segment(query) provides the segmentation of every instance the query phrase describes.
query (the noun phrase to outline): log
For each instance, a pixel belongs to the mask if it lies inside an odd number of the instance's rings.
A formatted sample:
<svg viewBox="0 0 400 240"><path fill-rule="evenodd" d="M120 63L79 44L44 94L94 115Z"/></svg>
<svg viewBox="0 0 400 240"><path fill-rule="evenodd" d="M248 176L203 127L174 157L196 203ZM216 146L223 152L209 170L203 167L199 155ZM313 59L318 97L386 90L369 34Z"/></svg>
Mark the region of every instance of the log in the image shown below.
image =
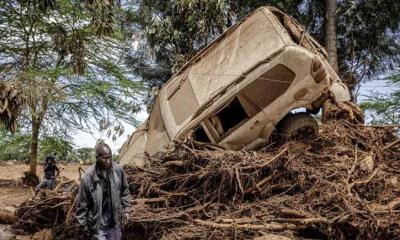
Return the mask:
<svg viewBox="0 0 400 240"><path fill-rule="evenodd" d="M258 219L250 218L238 218L234 219L228 218L222 218L224 219L220 219L216 220L219 222L226 223L234 223L238 224L249 223L260 221Z"/></svg>
<svg viewBox="0 0 400 240"><path fill-rule="evenodd" d="M400 143L400 139L397 140L389 144L382 148L382 150L385 150L390 148L399 143Z"/></svg>
<svg viewBox="0 0 400 240"><path fill-rule="evenodd" d="M268 220L271 222L284 223L290 223L298 225L302 225L306 226L312 224L318 223L323 224L329 224L332 222L327 219L327 218L320 217L317 217L313 218L304 218L296 219L292 218L272 219Z"/></svg>
<svg viewBox="0 0 400 240"><path fill-rule="evenodd" d="M183 167L187 165L184 161L179 161L175 160L173 161L168 161L163 164L167 167Z"/></svg>
<svg viewBox="0 0 400 240"><path fill-rule="evenodd" d="M209 221L199 220L201 219L196 219L195 218L194 223L199 225L213 227L213 228L230 229L254 230L275 231L295 230L299 228L296 225L292 224L277 224L273 223L267 224L251 224L221 223L217 223Z"/></svg>
<svg viewBox="0 0 400 240"><path fill-rule="evenodd" d="M308 218L312 217L312 214L304 212L299 210L286 208L284 208L280 210L280 213L284 216L298 218Z"/></svg>
<svg viewBox="0 0 400 240"><path fill-rule="evenodd" d="M253 240L292 240L294 239L286 236L273 234L265 234L267 235L262 235L264 236L254 238Z"/></svg>
<svg viewBox="0 0 400 240"><path fill-rule="evenodd" d="M132 202L137 203L149 203L164 202L168 200L168 199L163 197L160 197L156 198L138 198L133 200Z"/></svg>

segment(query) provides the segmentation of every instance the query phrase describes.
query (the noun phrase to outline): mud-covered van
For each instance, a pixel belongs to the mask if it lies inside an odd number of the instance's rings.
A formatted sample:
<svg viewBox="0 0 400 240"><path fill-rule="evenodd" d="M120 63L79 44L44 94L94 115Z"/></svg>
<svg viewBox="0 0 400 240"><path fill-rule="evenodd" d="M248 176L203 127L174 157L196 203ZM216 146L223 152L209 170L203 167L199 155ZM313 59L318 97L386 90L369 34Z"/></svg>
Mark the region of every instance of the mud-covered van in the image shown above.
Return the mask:
<svg viewBox="0 0 400 240"><path fill-rule="evenodd" d="M274 132L285 140L299 133L312 135L318 133L318 125L310 113L318 111L331 95L337 102L350 100L349 91L326 60L327 56L325 50L292 18L277 9L270 7L261 7L229 29L190 60L161 88L149 117L137 131L133 133L121 148L120 157L121 164L142 165L145 154L152 156L163 151L170 142L192 132L194 140L217 144L233 150L258 148L269 141ZM307 109L304 113L292 114L291 110L300 108Z"/></svg>

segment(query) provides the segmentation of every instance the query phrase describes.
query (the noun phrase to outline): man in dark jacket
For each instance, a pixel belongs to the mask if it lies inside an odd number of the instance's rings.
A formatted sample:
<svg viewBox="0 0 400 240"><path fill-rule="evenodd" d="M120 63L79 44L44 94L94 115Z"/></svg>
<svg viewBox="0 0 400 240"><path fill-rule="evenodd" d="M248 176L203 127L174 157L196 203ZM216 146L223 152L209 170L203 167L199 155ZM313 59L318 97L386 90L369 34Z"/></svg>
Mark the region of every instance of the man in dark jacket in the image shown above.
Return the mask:
<svg viewBox="0 0 400 240"><path fill-rule="evenodd" d="M48 188L51 190L53 190L55 186L55 180L57 176L58 176L60 172L56 164L54 156L47 156L43 167L44 173L44 177L42 181L37 185L35 191L35 195L43 188Z"/></svg>
<svg viewBox="0 0 400 240"><path fill-rule="evenodd" d="M95 150L96 152L96 163L92 166L88 168L82 178L78 195L77 205L76 218L86 234L95 239L104 240L120 240L122 236L121 231L121 223L123 215L128 215L130 205L128 184L125 173L120 165L112 161L112 152L108 145L104 143L96 144Z"/></svg>

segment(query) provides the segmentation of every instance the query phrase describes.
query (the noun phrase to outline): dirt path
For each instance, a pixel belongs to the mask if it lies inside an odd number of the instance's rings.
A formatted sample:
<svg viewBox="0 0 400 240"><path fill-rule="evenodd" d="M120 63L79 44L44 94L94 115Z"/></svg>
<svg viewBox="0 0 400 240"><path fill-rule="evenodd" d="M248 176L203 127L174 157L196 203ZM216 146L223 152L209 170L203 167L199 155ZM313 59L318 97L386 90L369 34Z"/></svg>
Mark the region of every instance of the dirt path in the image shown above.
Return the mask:
<svg viewBox="0 0 400 240"><path fill-rule="evenodd" d="M0 209L9 206L14 207L18 205L28 198L32 197L32 190L28 187L21 186L20 183L24 172L29 170L29 164L19 164L6 165L0 166L0 190L2 194L0 194ZM84 166L77 164L58 164L60 171L60 177L66 177L70 179L79 179L79 167L85 169L89 166L85 165ZM38 174L42 179L43 173L41 166L38 166ZM13 186L7 183L15 182L17 186Z"/></svg>
<svg viewBox="0 0 400 240"><path fill-rule="evenodd" d="M5 187L0 187L0 193L1 191L0 198L0 209L5 209L11 211L17 206L27 199L31 198L32 194L30 188L26 187L13 186Z"/></svg>
<svg viewBox="0 0 400 240"><path fill-rule="evenodd" d="M0 167L0 180L17 180L23 176L23 172L27 171L29 170L29 166L30 165L26 164L16 163L18 164L11 164L13 165L8 164L1 166ZM70 164L66 164L61 163L57 164L61 172L60 171L60 176L62 176L66 177L70 179L78 179L79 177L79 170L78 172L79 167L81 167L85 170L88 166L89 165ZM38 165L37 172L38 176L41 177L43 176L43 172L42 165Z"/></svg>
<svg viewBox="0 0 400 240"><path fill-rule="evenodd" d="M29 170L29 164L19 164L6 165L0 166L0 190L2 194L0 194L0 209L10 208L15 207L21 203L25 200L32 197L32 192L34 189L20 185L21 178L24 174L22 173ZM89 166L85 165L84 166L77 164L58 164L60 171L60 177L66 177L70 179L79 179L79 167L85 169ZM42 179L43 173L41 166L38 166L38 174ZM10 184L6 184L14 182L17 184Z"/></svg>
<svg viewBox="0 0 400 240"><path fill-rule="evenodd" d="M29 170L29 164L20 164L22 163L12 164L9 163L0 167L0 209L9 211L13 212L17 206L26 200L32 198L32 191L35 189L28 187L20 185L21 181L21 177L25 175L22 173ZM60 177L66 177L70 179L79 179L79 167L85 170L88 166L86 165L83 166L78 164L58 164L60 171ZM11 233L9 225L0 225L0 240L6 240L10 239L17 240L22 240L31 239L30 236L17 236ZM42 179L43 173L41 166L38 166L38 174Z"/></svg>

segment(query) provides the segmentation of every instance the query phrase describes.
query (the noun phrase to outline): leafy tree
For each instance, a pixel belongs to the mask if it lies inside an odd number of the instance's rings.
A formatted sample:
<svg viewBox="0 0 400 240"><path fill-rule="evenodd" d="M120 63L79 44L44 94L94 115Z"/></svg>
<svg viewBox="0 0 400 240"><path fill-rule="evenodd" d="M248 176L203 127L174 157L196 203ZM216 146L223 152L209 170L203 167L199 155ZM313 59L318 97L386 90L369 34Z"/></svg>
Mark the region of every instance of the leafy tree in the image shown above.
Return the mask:
<svg viewBox="0 0 400 240"><path fill-rule="evenodd" d="M31 140L30 135L26 134L16 134L12 135L4 129L0 128L0 160L26 160L29 158L30 142Z"/></svg>
<svg viewBox="0 0 400 240"><path fill-rule="evenodd" d="M57 160L71 161L75 160L74 158L75 153L74 144L73 144L71 139L62 139L64 138L49 136L51 137L45 137L40 141L39 156L40 159L45 159L47 155L48 156L54 153L58 154L57 155Z"/></svg>
<svg viewBox="0 0 400 240"><path fill-rule="evenodd" d="M23 134L19 133L11 134L4 129L0 129L0 160L28 160L30 156L29 152L30 148L31 140L31 136L28 134ZM72 161L76 160L76 152L73 144L71 139L65 139L60 137L50 136L41 136L39 139L39 143L40 147L38 153L39 159L43 161L45 157L53 153L57 153L57 157L59 160Z"/></svg>
<svg viewBox="0 0 400 240"><path fill-rule="evenodd" d="M139 110L138 97L140 86L121 61L128 45L124 41L117 21L118 7L114 5L114 1L89 1L51 0L23 1L5 0L0 2L0 77L7 80L12 79L19 82L26 96L26 108L23 112L22 125L22 132L31 134L31 159L30 172L36 173L36 166L40 134L65 136L78 129L88 129L96 125L93 121L101 122L101 127L108 128L122 121L126 121L135 124L134 113ZM121 134L123 129L119 128L116 134Z"/></svg>
<svg viewBox="0 0 400 240"><path fill-rule="evenodd" d="M85 163L93 163L95 160L95 149L93 148L79 148L77 151L79 160L84 162Z"/></svg>
<svg viewBox="0 0 400 240"><path fill-rule="evenodd" d="M400 15L400 1L378 0L364 0L360 1L338 1L338 44L338 53L339 67L343 78L356 95L361 83L375 78L379 74L392 70L398 66L400 53L399 31Z"/></svg>
<svg viewBox="0 0 400 240"><path fill-rule="evenodd" d="M361 104L361 107L367 111L368 115L372 120L371 121L372 124L385 124L400 125L400 72L387 78L388 82L393 88L390 93L381 93L373 92L367 96L367 100Z"/></svg>
<svg viewBox="0 0 400 240"><path fill-rule="evenodd" d="M2 81L0 78L0 127L4 127L10 131L14 133L17 129L17 122L21 109L23 105L23 95L22 93L13 81Z"/></svg>

